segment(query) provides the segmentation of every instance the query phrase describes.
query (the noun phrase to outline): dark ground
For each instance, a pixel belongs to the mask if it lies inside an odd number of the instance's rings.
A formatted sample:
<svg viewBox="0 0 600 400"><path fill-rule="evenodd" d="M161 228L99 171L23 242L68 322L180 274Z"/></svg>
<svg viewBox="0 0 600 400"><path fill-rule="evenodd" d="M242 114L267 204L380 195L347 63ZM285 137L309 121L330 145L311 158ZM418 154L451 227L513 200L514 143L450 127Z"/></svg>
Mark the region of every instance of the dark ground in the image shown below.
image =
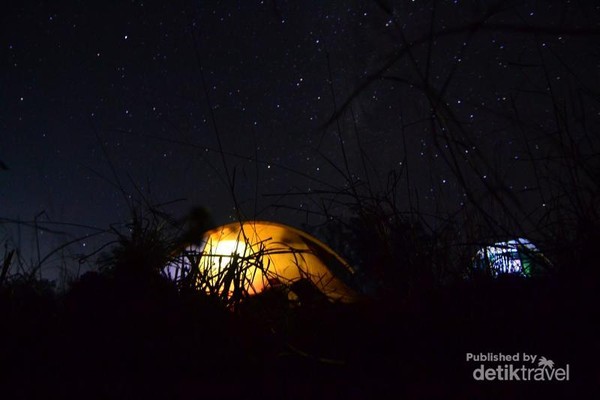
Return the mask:
<svg viewBox="0 0 600 400"><path fill-rule="evenodd" d="M353 305L309 303L291 307L274 291L248 300L234 314L199 294L180 292L156 275L87 273L62 296L38 281L13 281L2 288L0 302L2 325L0 332L1 389L2 399L60 398L101 399L292 398L296 399L443 398L548 398L594 398L590 390L599 388L600 374L597 359L600 349L598 311L598 274L558 274L541 279L504 278L493 280L469 281L437 289L429 289ZM465 353L502 353L528 352L554 359L557 367L570 363L570 382L475 382L470 374L478 364L465 362Z"/></svg>

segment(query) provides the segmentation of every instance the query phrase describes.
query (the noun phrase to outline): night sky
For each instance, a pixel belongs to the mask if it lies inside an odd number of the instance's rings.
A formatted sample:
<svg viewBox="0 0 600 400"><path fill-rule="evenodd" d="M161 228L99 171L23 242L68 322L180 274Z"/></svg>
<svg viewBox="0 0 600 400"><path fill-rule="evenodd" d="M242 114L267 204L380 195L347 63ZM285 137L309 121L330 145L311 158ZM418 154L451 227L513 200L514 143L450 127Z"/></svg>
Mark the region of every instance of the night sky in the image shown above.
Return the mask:
<svg viewBox="0 0 600 400"><path fill-rule="evenodd" d="M30 227L12 222L38 220L44 227L68 234L43 233L41 256L66 241L96 230L55 224L61 222L105 229L129 219L128 203L143 196L155 204L174 202L165 209L180 217L196 206L206 207L217 223L226 223L236 216L229 183L235 174L234 192L243 217L273 220L291 224L318 223L323 207L341 214L346 197L339 193L351 187L383 193L394 174L403 181L397 202L429 214L448 215L469 203L464 184L472 190L473 200L487 205L489 187L520 206L519 213L529 217L543 211L555 188L539 177L559 176L569 167L558 163L537 164L531 160L550 160L559 153L556 114L564 115L577 146L591 154L598 150L600 5L594 1L234 1L129 1L111 2L69 1L49 2L28 0L4 5L0 17L0 159L8 169L0 171L0 235L28 252L33 248ZM95 236L69 247L72 254L85 252L108 238Z"/></svg>

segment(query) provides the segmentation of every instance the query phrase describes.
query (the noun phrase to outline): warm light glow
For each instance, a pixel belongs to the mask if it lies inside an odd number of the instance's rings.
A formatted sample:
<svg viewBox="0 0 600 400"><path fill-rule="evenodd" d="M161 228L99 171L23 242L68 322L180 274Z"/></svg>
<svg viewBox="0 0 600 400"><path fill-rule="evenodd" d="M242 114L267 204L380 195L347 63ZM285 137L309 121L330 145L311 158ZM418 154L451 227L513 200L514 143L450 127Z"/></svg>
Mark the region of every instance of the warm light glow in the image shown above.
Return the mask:
<svg viewBox="0 0 600 400"><path fill-rule="evenodd" d="M223 240L217 242L213 246L213 243L207 243L207 244L203 251L205 255L217 256L220 257L226 257L231 256L235 254L241 256L245 255L246 247L243 242L236 240Z"/></svg>
<svg viewBox="0 0 600 400"><path fill-rule="evenodd" d="M165 272L172 278L184 276L191 271L192 264L198 266L199 286L211 291L232 293L236 289L248 294L260 293L266 286L281 284L288 286L301 279L310 280L316 288L331 299L343 301L350 301L356 297L355 293L333 274L330 268L350 274L353 272L346 262L324 244L308 234L290 227L274 223L253 221L241 224L235 222L205 233L201 248L190 246L183 250L174 262L168 265Z"/></svg>
<svg viewBox="0 0 600 400"><path fill-rule="evenodd" d="M213 236L209 236L202 251L199 263L199 269L211 287L219 287L226 281L228 272L233 279L237 279L248 293L253 294L260 292L264 286L264 276L260 268L256 268L255 251L251 245L246 246L243 236L235 239L228 239L219 240Z"/></svg>

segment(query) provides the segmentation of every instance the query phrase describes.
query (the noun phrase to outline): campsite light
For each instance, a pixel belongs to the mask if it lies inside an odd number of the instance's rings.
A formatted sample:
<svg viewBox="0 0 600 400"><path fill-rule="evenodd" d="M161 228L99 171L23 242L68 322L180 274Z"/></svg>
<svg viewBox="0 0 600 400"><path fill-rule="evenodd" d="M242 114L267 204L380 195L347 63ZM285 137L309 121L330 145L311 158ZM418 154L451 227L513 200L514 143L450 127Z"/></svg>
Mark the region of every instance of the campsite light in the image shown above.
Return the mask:
<svg viewBox="0 0 600 400"><path fill-rule="evenodd" d="M484 247L477 251L474 262L474 267L479 270L487 271L494 277L505 274L518 275L516 276L530 277L538 271L540 266L548 266L549 262L541 253L536 246L527 239L523 238L495 243L493 245Z"/></svg>
<svg viewBox="0 0 600 400"><path fill-rule="evenodd" d="M353 275L353 270L344 260L331 249L317 239L306 233L291 227L276 223L260 221L249 221L228 224L205 233L200 246L191 245L185 246L163 272L172 279L178 280L194 271L197 277L196 284L199 289L212 293L232 295L235 291L251 295L259 293L269 286L276 285L283 285L291 290L292 284L301 280L308 282L331 300L346 302L355 301L358 295L340 279L339 274Z"/></svg>
<svg viewBox="0 0 600 400"><path fill-rule="evenodd" d="M202 250L203 256L200 261L205 268L218 269L220 264L228 265L232 263L235 256L236 257L243 258L246 254L247 248L242 240L229 240L213 241L211 240L205 243L203 251Z"/></svg>

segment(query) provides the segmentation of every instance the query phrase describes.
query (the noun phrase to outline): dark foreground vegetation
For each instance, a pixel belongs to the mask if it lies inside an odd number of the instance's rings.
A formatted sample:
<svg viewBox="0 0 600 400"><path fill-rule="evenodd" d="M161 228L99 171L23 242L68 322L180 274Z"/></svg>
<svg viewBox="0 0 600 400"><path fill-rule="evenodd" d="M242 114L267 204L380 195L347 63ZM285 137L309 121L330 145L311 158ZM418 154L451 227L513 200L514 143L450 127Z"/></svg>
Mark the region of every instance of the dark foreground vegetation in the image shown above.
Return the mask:
<svg viewBox="0 0 600 400"><path fill-rule="evenodd" d="M308 298L290 304L284 290L273 289L243 300L233 312L221 302L166 280L156 269L146 268L119 252L111 267L86 273L61 292L54 291L51 284L22 275L5 277L0 290L0 330L1 394L3 399L57 398L100 399L292 398L297 399L442 398L511 398L529 393L534 398L576 398L600 383L600 369L597 362L600 335L597 307L600 295L595 248L599 238L597 230L582 242L575 265L562 265L549 275L531 278L505 276L500 278L474 277L442 285L419 284L409 290L388 286L381 296L370 296L356 304L334 304ZM557 366L570 364L570 382L475 382L471 373L480 364L464 360L468 353L510 353L525 352L553 359Z"/></svg>

